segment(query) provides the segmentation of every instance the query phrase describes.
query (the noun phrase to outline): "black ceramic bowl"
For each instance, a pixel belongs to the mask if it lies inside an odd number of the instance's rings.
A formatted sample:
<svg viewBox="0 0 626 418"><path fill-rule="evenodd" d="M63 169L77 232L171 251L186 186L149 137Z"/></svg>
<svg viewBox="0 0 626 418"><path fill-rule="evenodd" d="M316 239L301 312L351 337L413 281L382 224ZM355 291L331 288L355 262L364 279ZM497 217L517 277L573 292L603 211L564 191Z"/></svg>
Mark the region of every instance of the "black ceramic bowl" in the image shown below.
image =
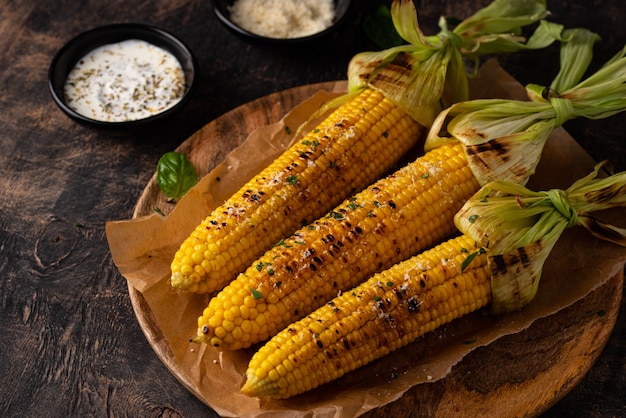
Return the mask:
<svg viewBox="0 0 626 418"><path fill-rule="evenodd" d="M258 35L242 28L236 24L231 19L231 14L229 9L236 0L212 0L214 13L217 17L228 29L247 40L263 43L287 46L290 45L297 45L318 40L333 32L346 20L350 6L350 0L333 0L335 8L335 15L331 25L327 28L314 34L302 37L294 38L274 38Z"/></svg>
<svg viewBox="0 0 626 418"><path fill-rule="evenodd" d="M91 127L123 130L141 127L146 127L164 119L178 111L187 103L196 84L197 76L197 63L196 59L188 47L182 42L171 34L159 28L142 24L125 23L104 26L93 29L83 33L74 38L61 48L52 60L49 70L48 83L50 91L55 102L66 115L78 122ZM175 105L159 113L140 119L116 122L100 121L79 114L67 105L64 95L64 87L67 76L81 58L96 48L108 44L119 42L131 39L142 40L164 49L175 56L183 68L185 79L185 89L182 99Z"/></svg>

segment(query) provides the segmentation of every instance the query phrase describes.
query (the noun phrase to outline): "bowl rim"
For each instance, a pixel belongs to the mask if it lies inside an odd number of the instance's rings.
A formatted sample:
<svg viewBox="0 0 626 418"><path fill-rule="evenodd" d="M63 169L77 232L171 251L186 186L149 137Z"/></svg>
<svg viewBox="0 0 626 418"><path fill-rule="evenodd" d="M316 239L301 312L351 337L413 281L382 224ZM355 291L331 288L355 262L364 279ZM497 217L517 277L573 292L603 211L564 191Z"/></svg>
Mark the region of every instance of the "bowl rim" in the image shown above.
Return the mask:
<svg viewBox="0 0 626 418"><path fill-rule="evenodd" d="M306 43L319 39L336 30L348 17L351 6L353 2L350 0L343 0L345 7L342 14L334 18L332 24L323 30L310 35L292 38L275 38L263 36L247 30L236 24L230 19L230 13L225 13L218 4L218 1L213 0L212 3L213 12L222 23L229 29L235 33L251 40L262 42L269 44L282 45L294 45ZM340 0L334 1L336 11L338 7ZM229 6L237 0L228 0Z"/></svg>
<svg viewBox="0 0 626 418"><path fill-rule="evenodd" d="M48 71L48 88L56 105L68 116L78 122L91 126L107 128L129 128L135 126L143 126L165 118L180 109L188 102L196 88L198 77L198 62L192 50L180 39L170 32L159 27L143 23L132 23L128 22L107 24L89 29L78 34L65 43L57 52L51 61ZM182 98L175 105L160 112L143 118L125 121L103 121L90 118L75 111L67 105L62 92L68 74L78 61L85 55L98 47L129 39L138 39L148 42L165 49L174 55L181 65L185 74L185 90Z"/></svg>

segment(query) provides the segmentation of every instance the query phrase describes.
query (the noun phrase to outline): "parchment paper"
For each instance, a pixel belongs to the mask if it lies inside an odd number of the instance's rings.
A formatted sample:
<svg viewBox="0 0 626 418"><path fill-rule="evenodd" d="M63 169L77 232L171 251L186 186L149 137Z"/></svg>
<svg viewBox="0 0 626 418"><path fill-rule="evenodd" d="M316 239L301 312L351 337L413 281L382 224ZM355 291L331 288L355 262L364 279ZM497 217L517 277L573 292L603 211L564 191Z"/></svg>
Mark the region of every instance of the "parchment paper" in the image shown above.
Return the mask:
<svg viewBox="0 0 626 418"><path fill-rule="evenodd" d="M295 127L322 103L337 94L320 92L298 106L281 121L255 130L240 147L236 149L181 200L167 217L154 214L134 219L107 223L106 232L114 262L129 284L141 292L155 321L171 351L170 367L181 381L202 400L223 416L252 417L290 416L345 417L357 415L395 400L412 386L441 379L468 353L503 336L521 331L538 319L552 314L576 302L620 272L626 261L626 249L595 239L580 229L566 231L545 265L537 297L529 306L517 312L497 317L474 313L449 324L385 358L364 367L334 382L302 395L283 401L249 398L239 392L252 351L222 352L212 347L190 343L188 339L196 333L196 320L208 302L208 297L173 290L169 285L169 264L178 246L204 216L278 155L291 140L284 127ZM594 162L563 129L558 128L550 137L537 172L528 185L536 191L554 187L564 188L591 171ZM471 84L472 97L504 97L525 98L524 88L500 68L496 61L489 61ZM613 210L598 215L603 219L624 227L624 210Z"/></svg>

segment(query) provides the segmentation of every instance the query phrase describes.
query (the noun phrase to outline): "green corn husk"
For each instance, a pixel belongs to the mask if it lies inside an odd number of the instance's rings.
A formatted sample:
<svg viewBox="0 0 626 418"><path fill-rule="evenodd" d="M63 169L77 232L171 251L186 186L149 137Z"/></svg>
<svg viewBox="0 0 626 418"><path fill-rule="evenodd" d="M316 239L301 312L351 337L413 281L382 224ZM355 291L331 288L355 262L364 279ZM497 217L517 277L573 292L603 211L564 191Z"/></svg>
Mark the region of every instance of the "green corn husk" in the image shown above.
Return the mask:
<svg viewBox="0 0 626 418"><path fill-rule="evenodd" d="M545 0L496 0L488 6L462 22L452 30L448 28L447 20L443 17L439 21L440 32L433 36L425 36L419 26L415 6L411 0L394 0L390 11L395 29L407 44L375 52L365 52L355 55L348 66L348 93L330 102L312 116L316 117L348 100L365 88L378 89L414 119L425 127L429 127L446 102L453 103L469 98L468 77L472 75L466 70L465 61L469 60L477 64L480 55L504 53L548 47L560 36L563 26L540 20L548 15ZM519 34L523 27L541 21L539 27L527 40Z"/></svg>
<svg viewBox="0 0 626 418"><path fill-rule="evenodd" d="M526 88L530 101L495 99L474 100L456 103L439 114L427 135L425 150L435 148L446 142L459 141L465 145L465 150L473 172L481 185L494 180L505 180L524 184L534 172L546 141L553 130L568 120L580 117L595 119L606 118L626 109L626 46L600 69L583 81L579 82L591 62L593 46L599 39L598 35L585 29L563 30L561 37L561 69L549 87L544 87L530 83Z"/></svg>
<svg viewBox="0 0 626 418"><path fill-rule="evenodd" d="M496 313L508 312L521 308L533 299L537 291L544 263L564 229L578 225L584 227L596 237L626 247L626 229L606 224L590 215L591 212L618 207L626 207L626 171L606 178L596 178L604 163L596 165L593 172L576 182L566 190L553 189L548 191L534 192L519 184L503 181L491 182L474 195L455 216L455 223L459 231L473 238L481 246L487 248L492 274L492 296L491 312Z"/></svg>
<svg viewBox="0 0 626 418"><path fill-rule="evenodd" d="M408 44L376 52L366 52L355 55L348 68L349 91L355 92L367 87L379 89L419 123L428 127L441 108L444 90L452 92L448 100L453 103L469 98L468 75L465 64L466 58L477 63L479 55L514 52L526 49L537 49L546 47L554 41L562 29L561 25L551 24L544 21L527 41L520 35L522 27L539 21L548 15L545 1L527 0L497 0L463 21L453 29L448 28L447 20L443 16L439 22L440 32L433 36L425 36L420 29L414 4L411 0L395 0L390 7L394 25L398 33Z"/></svg>

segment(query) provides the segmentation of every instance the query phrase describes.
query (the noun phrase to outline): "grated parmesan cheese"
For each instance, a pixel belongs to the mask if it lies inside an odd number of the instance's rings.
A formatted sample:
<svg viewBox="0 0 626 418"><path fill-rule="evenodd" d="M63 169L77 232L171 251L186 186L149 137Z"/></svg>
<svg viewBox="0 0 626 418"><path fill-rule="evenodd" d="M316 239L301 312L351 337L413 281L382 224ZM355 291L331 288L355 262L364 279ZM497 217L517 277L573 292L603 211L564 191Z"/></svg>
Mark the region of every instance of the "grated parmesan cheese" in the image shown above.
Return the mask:
<svg viewBox="0 0 626 418"><path fill-rule="evenodd" d="M231 17L232 21L244 29L255 34L272 38L297 38L315 34L327 28L331 25L335 14L333 0L237 0L230 8Z"/></svg>

